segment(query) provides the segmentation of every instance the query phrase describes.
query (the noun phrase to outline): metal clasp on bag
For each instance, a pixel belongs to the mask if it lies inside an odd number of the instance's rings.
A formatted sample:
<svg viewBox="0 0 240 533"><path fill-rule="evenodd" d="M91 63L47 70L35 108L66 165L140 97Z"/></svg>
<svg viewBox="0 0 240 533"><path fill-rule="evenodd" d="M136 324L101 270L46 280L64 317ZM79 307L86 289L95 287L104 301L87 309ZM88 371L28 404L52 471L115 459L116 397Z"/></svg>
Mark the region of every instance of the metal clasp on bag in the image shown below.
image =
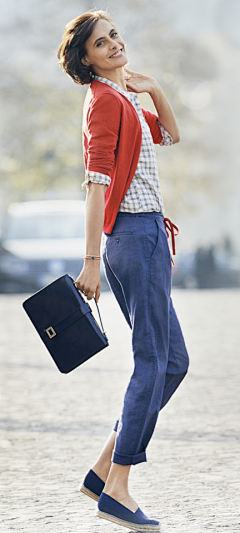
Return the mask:
<svg viewBox="0 0 240 533"><path fill-rule="evenodd" d="M50 327L45 330L47 334L50 339L56 336L56 332L54 330L52 326Z"/></svg>

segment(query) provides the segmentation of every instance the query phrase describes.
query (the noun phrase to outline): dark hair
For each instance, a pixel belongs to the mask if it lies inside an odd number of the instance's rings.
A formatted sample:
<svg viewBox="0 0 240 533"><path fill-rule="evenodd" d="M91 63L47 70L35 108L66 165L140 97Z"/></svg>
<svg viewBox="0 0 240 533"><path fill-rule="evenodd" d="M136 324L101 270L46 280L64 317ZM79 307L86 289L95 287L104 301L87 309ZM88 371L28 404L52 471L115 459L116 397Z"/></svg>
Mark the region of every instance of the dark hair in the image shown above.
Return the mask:
<svg viewBox="0 0 240 533"><path fill-rule="evenodd" d="M66 25L61 43L58 50L58 54L59 64L68 75L71 76L75 83L81 84L83 85L91 82L91 66L85 66L81 60L86 54L85 43L91 35L96 24L99 19L104 19L113 25L113 23L109 14L107 11L97 10L91 10L86 12L82 15L72 20Z"/></svg>

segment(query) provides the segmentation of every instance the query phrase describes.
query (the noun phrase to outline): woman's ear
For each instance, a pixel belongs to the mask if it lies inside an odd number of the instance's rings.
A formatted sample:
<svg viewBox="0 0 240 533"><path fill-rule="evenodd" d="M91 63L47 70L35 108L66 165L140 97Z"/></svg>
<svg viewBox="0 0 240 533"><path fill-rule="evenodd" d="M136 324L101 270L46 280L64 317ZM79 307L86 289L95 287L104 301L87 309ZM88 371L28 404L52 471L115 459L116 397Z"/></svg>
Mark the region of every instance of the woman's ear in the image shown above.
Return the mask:
<svg viewBox="0 0 240 533"><path fill-rule="evenodd" d="M82 62L84 66L90 66L90 63L87 57L88 56L84 56L81 60L81 62Z"/></svg>

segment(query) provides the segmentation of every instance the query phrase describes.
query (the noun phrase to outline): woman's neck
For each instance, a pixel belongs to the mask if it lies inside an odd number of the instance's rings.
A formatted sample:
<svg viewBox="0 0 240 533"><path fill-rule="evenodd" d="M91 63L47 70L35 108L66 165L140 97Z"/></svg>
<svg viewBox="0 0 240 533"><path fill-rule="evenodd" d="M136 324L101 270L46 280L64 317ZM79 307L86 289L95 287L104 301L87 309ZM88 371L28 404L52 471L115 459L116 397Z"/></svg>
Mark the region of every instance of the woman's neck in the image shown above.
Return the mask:
<svg viewBox="0 0 240 533"><path fill-rule="evenodd" d="M96 75L107 79L112 82L115 83L119 86L125 91L127 91L127 89L125 75L123 68L122 67L113 71L103 71L95 72Z"/></svg>

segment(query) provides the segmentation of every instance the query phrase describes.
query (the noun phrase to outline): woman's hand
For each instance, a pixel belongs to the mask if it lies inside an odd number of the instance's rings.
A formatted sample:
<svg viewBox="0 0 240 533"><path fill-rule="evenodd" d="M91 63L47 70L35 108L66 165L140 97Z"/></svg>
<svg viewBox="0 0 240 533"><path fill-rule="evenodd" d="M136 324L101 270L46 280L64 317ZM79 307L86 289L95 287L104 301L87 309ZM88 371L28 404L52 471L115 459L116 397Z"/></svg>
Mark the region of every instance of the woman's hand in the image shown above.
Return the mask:
<svg viewBox="0 0 240 533"><path fill-rule="evenodd" d="M155 86L158 85L155 79L140 73L135 72L125 68L126 75L127 75L125 79L128 91L137 93L141 93L145 92L150 93L153 91Z"/></svg>
<svg viewBox="0 0 240 533"><path fill-rule="evenodd" d="M100 260L94 259L96 260L85 260L83 268L78 277L76 281L77 288L83 292L87 298L87 300L91 300L95 296L96 301L98 302L100 295L101 282L100 271Z"/></svg>
<svg viewBox="0 0 240 533"><path fill-rule="evenodd" d="M127 89L131 92L139 93L146 92L150 95L158 115L158 119L161 124L167 131L171 136L174 144L180 141L179 132L175 116L171 107L161 87L155 79L145 75L125 69L126 73L125 82L126 80Z"/></svg>
<svg viewBox="0 0 240 533"><path fill-rule="evenodd" d="M100 246L104 220L105 208L105 204L104 200L107 187L105 185L90 183L87 190L86 211L86 255L100 257ZM100 296L101 281L100 272L100 259L85 259L83 268L76 281L77 286L86 296L89 301L95 296L96 301L98 301Z"/></svg>

